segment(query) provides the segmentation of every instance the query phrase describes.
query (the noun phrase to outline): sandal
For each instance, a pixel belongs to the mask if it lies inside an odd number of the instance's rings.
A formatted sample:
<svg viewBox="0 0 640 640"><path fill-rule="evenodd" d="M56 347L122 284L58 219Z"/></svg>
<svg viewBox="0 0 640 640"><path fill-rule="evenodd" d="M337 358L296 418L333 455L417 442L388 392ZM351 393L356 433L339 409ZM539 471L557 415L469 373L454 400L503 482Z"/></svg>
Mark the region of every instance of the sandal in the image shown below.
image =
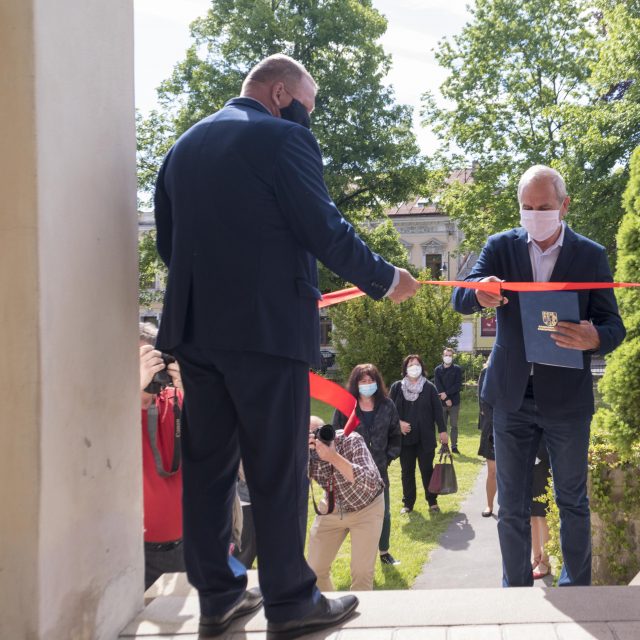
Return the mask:
<svg viewBox="0 0 640 640"><path fill-rule="evenodd" d="M440 511L440 509L438 505L437 504L435 505L431 505L428 510L434 513L439 513Z"/></svg>
<svg viewBox="0 0 640 640"><path fill-rule="evenodd" d="M533 579L536 580L541 579L550 574L550 567L546 564L544 562L540 561L537 566L537 569L533 571ZM541 566L544 570L539 570Z"/></svg>
<svg viewBox="0 0 640 640"><path fill-rule="evenodd" d="M492 516L493 514L493 512L491 508L487 507L481 512L482 517L488 518Z"/></svg>

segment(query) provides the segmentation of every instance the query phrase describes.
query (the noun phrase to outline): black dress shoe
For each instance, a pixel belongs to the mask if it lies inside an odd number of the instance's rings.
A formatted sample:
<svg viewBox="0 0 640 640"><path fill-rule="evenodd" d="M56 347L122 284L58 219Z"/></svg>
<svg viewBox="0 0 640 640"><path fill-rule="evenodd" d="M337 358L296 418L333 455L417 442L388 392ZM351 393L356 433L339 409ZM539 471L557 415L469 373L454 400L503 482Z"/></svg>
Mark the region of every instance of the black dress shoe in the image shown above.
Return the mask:
<svg viewBox="0 0 640 640"><path fill-rule="evenodd" d="M267 640L289 640L339 624L349 618L355 610L359 602L356 596L348 595L330 600L323 596L311 612L305 617L281 623L268 622L267 629Z"/></svg>
<svg viewBox="0 0 640 640"><path fill-rule="evenodd" d="M237 603L226 612L216 616L201 616L199 627L199 638L209 638L217 636L223 633L230 625L233 620L248 614L258 609L262 605L263 599L259 588L253 588L246 591Z"/></svg>

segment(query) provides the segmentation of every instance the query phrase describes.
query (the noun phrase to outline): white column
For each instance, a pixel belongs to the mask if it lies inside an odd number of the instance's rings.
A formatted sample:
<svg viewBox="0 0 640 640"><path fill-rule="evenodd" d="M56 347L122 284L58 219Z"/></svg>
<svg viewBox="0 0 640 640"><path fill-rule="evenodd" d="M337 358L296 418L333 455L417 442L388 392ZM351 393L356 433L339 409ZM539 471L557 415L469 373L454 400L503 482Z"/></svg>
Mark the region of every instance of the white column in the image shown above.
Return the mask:
<svg viewBox="0 0 640 640"><path fill-rule="evenodd" d="M134 98L133 93L133 0L1 0L0 7L0 194L0 543L0 638L112 639L141 606L143 585L140 427L137 354L137 291Z"/></svg>

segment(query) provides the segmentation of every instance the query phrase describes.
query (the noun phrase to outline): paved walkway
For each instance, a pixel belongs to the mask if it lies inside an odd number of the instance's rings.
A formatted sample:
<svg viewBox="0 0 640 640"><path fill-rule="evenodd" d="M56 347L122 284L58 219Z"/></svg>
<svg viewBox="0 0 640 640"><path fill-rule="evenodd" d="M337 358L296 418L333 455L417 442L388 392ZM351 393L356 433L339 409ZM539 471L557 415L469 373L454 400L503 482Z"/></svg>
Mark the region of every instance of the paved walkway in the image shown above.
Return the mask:
<svg viewBox="0 0 640 640"><path fill-rule="evenodd" d="M501 558L497 530L497 500L494 506L494 515L490 518L481 517L481 512L486 506L485 484L487 471L485 465L480 472L471 492L461 505L460 510L447 530L440 539L440 547L434 551L413 585L413 589L487 588L500 587L502 578ZM546 585L541 582L536 586L548 586L551 582L551 578L545 578Z"/></svg>

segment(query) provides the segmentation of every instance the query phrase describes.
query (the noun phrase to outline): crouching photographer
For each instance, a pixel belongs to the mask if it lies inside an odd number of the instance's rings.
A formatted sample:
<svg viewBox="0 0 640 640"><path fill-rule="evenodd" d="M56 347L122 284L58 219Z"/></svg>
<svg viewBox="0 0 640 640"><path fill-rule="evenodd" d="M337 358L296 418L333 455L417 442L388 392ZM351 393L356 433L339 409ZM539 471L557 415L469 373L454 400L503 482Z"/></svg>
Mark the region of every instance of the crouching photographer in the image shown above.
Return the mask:
<svg viewBox="0 0 640 640"><path fill-rule="evenodd" d="M182 490L180 433L181 423L182 389L179 366L171 356L167 356L154 349L157 331L153 324L144 323L140 325L139 339L142 437L143 460L144 538L145 566L145 591L162 573L185 572L182 539Z"/></svg>
<svg viewBox="0 0 640 640"><path fill-rule="evenodd" d="M349 532L351 536L351 591L372 590L379 541L384 514L383 480L363 438L357 432L345 437L342 431L335 432L330 425L324 425L320 418L312 416L310 423L309 446L310 450L309 477L320 485L325 492L310 532L308 562L316 574L318 588L322 591L333 591L334 587L330 577L331 565Z"/></svg>

